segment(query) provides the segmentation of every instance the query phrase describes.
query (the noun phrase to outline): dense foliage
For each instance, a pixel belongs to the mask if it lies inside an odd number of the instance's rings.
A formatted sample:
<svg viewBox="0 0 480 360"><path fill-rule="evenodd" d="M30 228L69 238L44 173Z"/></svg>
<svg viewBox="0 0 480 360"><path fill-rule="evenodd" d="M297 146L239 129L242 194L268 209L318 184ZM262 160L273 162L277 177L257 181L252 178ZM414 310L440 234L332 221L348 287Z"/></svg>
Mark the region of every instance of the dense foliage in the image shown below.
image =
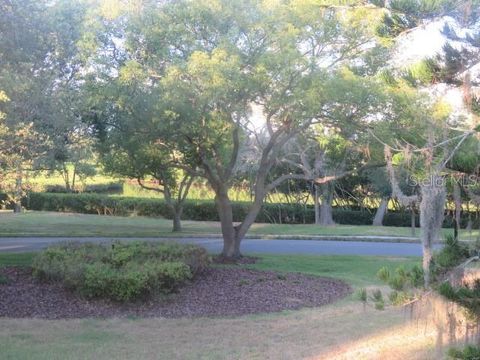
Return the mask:
<svg viewBox="0 0 480 360"><path fill-rule="evenodd" d="M470 253L469 247L461 242L452 235L448 235L445 239L445 244L443 248L434 254L431 266L432 266L432 271L436 276L441 275L458 265L469 257Z"/></svg>
<svg viewBox="0 0 480 360"><path fill-rule="evenodd" d="M205 269L209 262L209 257L204 249L193 245L183 245L175 243L155 243L139 242L123 243L117 242L110 245L102 245L73 243L51 246L36 256L33 262L33 274L38 280L50 282L57 281L63 283L66 288L73 290L88 298L105 298L117 301L130 301L157 294L167 294L173 292L179 286Z"/></svg>
<svg viewBox="0 0 480 360"><path fill-rule="evenodd" d="M471 345L469 345L462 349L453 348L448 351L448 355L451 359L460 360L475 360L480 359L480 347Z"/></svg>

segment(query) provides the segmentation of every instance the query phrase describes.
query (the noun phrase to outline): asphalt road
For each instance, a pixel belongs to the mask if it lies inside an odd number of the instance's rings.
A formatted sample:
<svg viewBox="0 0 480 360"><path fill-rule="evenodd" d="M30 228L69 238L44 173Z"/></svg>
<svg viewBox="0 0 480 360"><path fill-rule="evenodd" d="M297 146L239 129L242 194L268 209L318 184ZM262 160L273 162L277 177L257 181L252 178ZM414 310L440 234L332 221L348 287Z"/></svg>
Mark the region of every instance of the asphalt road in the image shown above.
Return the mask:
<svg viewBox="0 0 480 360"><path fill-rule="evenodd" d="M367 255L390 256L422 256L421 244L416 243L374 242L352 241L306 240L283 240L245 239L242 243L242 250L243 254L256 253L287 254L337 255ZM37 238L23 238L16 237L12 238L0 238L0 252L27 252L38 251L54 243L69 241L73 241L108 243L115 240L131 241L131 238L102 238L98 237L84 238L47 237ZM219 253L222 248L222 239L195 238L171 239L183 243L194 243L203 246L210 252L215 253ZM160 238L142 238L142 240L155 241L167 241L170 239Z"/></svg>

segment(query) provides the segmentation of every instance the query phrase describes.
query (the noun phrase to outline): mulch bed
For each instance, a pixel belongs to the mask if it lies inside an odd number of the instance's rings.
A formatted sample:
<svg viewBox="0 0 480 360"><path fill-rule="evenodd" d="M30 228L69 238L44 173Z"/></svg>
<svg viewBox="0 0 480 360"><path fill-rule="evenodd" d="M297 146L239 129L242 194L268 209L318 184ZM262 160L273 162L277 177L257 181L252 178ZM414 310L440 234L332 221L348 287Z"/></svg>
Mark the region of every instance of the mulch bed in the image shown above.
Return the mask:
<svg viewBox="0 0 480 360"><path fill-rule="evenodd" d="M240 265L255 264L259 259L258 257L250 256L243 256L237 259L232 260L230 259L225 258L221 256L217 256L213 258L213 263L216 264L229 264Z"/></svg>
<svg viewBox="0 0 480 360"><path fill-rule="evenodd" d="M14 267L7 267L0 270L9 280L7 284L0 284L0 317L25 318L35 317L49 319L97 317L166 317L170 318L212 316L233 316L258 313L273 312L326 305L351 293L351 288L342 281L293 273L281 274L269 271L259 271L238 267L212 267L201 274L192 282L184 286L175 294L163 299L152 299L142 302L123 304L101 300L87 300L65 289L59 284L47 284L35 282L29 269Z"/></svg>

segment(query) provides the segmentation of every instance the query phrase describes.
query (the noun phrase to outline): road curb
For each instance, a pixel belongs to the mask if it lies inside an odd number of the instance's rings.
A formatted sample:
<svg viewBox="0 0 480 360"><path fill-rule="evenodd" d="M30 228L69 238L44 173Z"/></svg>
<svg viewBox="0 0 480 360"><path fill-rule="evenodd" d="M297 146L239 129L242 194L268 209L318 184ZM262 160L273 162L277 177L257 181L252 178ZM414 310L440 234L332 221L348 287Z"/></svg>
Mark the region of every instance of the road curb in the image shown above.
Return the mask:
<svg viewBox="0 0 480 360"><path fill-rule="evenodd" d="M376 242L397 243L420 243L420 239L413 237L389 236L380 236L348 235L265 235L257 235L254 234L245 236L245 240L253 239L270 240L305 240L338 241ZM150 239L154 238L163 239L189 239L193 238L212 239L220 239L223 237L219 234L178 234L154 236L90 236L45 236L41 235L35 236L31 236L9 235L5 234L0 236L0 243L2 239L15 238L33 239L64 238L78 239L87 238L105 238L114 239L118 238L143 239Z"/></svg>

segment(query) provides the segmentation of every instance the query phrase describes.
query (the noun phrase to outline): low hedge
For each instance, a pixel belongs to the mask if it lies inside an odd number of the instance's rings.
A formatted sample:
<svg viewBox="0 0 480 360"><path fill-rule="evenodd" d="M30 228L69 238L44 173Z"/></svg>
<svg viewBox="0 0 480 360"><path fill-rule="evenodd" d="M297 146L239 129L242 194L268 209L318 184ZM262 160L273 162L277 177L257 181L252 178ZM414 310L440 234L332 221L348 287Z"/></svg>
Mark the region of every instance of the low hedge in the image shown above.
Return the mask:
<svg viewBox="0 0 480 360"><path fill-rule="evenodd" d="M44 191L47 193L86 193L109 194L123 194L123 182L110 182L112 183L97 184L93 184L77 187L75 191L68 190L65 185L61 185L57 184L53 185L46 185Z"/></svg>
<svg viewBox="0 0 480 360"><path fill-rule="evenodd" d="M54 211L123 216L132 215L171 218L171 214L163 199L152 199L125 197L115 197L98 194L64 194L42 193L31 193L24 201L24 205L27 209L41 211ZM314 209L312 205L271 203L265 203L256 220L260 223L309 224L314 223ZM184 219L200 221L218 221L219 219L214 201L196 201L190 200L185 202L182 217ZM371 225L374 217L374 210L353 210L342 208L333 208L333 215L334 221L339 224L352 225ZM390 211L384 217L384 226L396 226L409 227L411 223L411 216L409 212L403 211ZM250 205L245 202L232 202L234 221L241 221L247 213ZM453 222L450 216L445 218L444 227L453 227ZM466 213L462 218L462 227L466 226L468 220ZM416 219L416 226L419 226L419 218L417 214Z"/></svg>
<svg viewBox="0 0 480 360"><path fill-rule="evenodd" d="M35 257L33 263L33 274L38 280L48 282L62 282L64 286L89 298L105 298L117 301L131 301L158 293L170 293L183 283L193 277L208 266L209 260L206 250L194 245L184 245L176 243L152 243L144 242L122 243L118 242L108 246L88 243L84 244L74 243L56 245L48 248Z"/></svg>

